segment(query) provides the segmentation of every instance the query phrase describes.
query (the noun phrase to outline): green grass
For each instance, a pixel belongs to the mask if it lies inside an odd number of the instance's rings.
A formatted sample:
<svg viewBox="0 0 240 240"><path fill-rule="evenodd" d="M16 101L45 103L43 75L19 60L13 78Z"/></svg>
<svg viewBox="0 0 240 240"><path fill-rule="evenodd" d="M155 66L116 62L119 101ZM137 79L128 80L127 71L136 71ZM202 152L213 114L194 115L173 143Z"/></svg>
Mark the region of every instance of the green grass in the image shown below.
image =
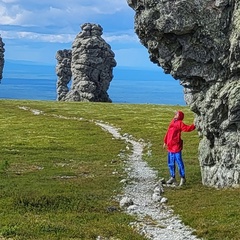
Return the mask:
<svg viewBox="0 0 240 240"><path fill-rule="evenodd" d="M95 103L74 103L42 101L20 101L0 100L0 137L1 141L0 156L0 234L3 238L22 239L94 239L98 236L119 239L139 240L144 238L135 232L128 224L134 219L121 211L114 197L122 191L120 180L125 177L123 160L118 156L121 151L126 151L125 143L113 138L110 134L95 125L94 121L101 120L121 129L121 134L128 133L138 139L142 139L152 144L145 148L144 158L153 168L157 169L160 177L168 178L167 153L162 147L164 135L174 112L179 106ZM199 140L197 132L183 133L184 145L183 156L186 168L187 185L180 189L165 189L165 195L169 200L169 205L180 215L184 222L194 228L198 236L207 239L240 239L240 225L238 219L240 189L232 189L218 190L202 186L198 157L198 146ZM190 124L193 120L193 115L187 107L181 107L185 114L185 123ZM30 109L42 110L45 114L35 115L29 110L20 109L24 106ZM115 208L117 211L108 211ZM152 151L150 156L147 151Z"/></svg>

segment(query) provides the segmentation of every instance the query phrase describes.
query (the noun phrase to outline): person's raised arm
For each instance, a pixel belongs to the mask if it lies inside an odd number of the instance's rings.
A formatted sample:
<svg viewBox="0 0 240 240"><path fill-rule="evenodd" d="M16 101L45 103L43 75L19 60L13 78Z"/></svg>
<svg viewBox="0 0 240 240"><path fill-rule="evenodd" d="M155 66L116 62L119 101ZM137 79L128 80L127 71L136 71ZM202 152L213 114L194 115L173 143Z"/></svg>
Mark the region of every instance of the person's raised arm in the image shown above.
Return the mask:
<svg viewBox="0 0 240 240"><path fill-rule="evenodd" d="M194 124L188 125L187 125L182 122L181 129L183 132L190 132L194 130L195 130L195 125Z"/></svg>

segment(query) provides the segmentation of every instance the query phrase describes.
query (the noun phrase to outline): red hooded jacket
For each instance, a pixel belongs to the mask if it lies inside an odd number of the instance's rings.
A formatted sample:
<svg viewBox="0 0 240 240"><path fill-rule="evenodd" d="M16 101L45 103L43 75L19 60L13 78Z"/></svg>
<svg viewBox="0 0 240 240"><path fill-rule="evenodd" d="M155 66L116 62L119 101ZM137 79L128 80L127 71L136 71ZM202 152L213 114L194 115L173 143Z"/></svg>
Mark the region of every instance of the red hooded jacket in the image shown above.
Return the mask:
<svg viewBox="0 0 240 240"><path fill-rule="evenodd" d="M180 152L183 148L183 141L181 138L181 132L190 132L194 130L195 129L195 125L194 124L188 125L184 124L182 121L184 118L184 114L182 111L178 111L178 118L176 119L174 118L170 123L166 134L164 138L164 142L167 146L168 151L174 153Z"/></svg>

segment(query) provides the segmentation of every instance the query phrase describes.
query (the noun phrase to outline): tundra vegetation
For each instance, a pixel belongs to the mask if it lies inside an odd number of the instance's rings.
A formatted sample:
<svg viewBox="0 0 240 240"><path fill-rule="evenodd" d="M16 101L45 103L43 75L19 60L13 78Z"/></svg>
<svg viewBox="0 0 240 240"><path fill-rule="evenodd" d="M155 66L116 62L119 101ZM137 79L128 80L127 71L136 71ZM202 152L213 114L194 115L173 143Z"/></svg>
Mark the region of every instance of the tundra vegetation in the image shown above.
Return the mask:
<svg viewBox="0 0 240 240"><path fill-rule="evenodd" d="M96 125L94 121L103 121L120 129L121 134L127 133L138 139L143 139L147 143L144 153L144 158L151 167L158 170L159 178L169 177L166 160L167 152L162 148L163 138L174 111L180 108L185 114L184 123L192 123L194 117L188 107L176 106L141 104L120 104L98 103L68 102L29 101L1 100L0 111L1 146L0 151L0 217L0 235L2 239L95 239L99 236L115 239L146 239L128 225L135 219L120 210L116 196L122 193L123 183L119 182L128 175L124 172L124 160L121 156L122 152L129 153L125 143L117 139L113 139L111 135ZM184 223L196 229L195 234L206 239L239 239L240 234L239 219L239 199L240 189L219 189L207 187L202 185L198 156L199 137L196 131L183 135L184 145L183 156L186 167L187 185L181 188L166 188L164 194L169 200L168 204L174 209L175 213L180 215Z"/></svg>

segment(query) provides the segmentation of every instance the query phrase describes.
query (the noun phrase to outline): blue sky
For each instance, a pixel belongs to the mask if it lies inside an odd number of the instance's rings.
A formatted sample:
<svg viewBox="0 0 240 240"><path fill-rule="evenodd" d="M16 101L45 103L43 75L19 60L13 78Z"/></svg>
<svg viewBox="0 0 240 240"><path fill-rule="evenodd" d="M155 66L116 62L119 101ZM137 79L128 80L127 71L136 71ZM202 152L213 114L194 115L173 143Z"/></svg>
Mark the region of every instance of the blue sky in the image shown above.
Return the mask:
<svg viewBox="0 0 240 240"><path fill-rule="evenodd" d="M26 78L26 74L34 79L34 67L16 67L16 63L12 64L12 60L16 60L22 63L26 61L42 66L47 65L56 66L56 61L55 56L57 51L61 49L71 49L71 46L76 36L81 30L80 26L86 22L100 24L103 28L103 37L110 46L115 54L115 59L117 62L117 66L114 70L114 76L124 76L119 78L131 81L131 80L136 79L142 80L146 78L156 81L152 89L156 88L166 89L166 84L169 84L169 93L175 85L179 95L183 97L182 89L179 85L170 75L165 75L162 69L150 61L147 49L142 45L134 31L134 12L128 5L126 0L37 0L0 0L0 33L5 44L5 63L3 76L7 78L11 77ZM146 92L146 87L148 83L146 79L146 83L134 83L142 86L142 90ZM115 78L110 87L118 84ZM155 91L156 98L162 94ZM153 91L149 90L150 97ZM41 74L45 71L39 69ZM55 70L52 67L53 75ZM2 83L7 83L7 81L2 81Z"/></svg>
<svg viewBox="0 0 240 240"><path fill-rule="evenodd" d="M134 12L127 4L127 0L70 0L66 1L60 0L43 0L39 1L31 0L0 0L0 32L6 47L5 59L33 61L45 64L56 64L55 55L57 50L62 49L70 49L75 36L81 31L80 25L87 22L100 24L103 28L103 37L111 46L116 56L116 60L119 66L155 69L159 67L150 62L146 48L142 46L134 31Z"/></svg>

